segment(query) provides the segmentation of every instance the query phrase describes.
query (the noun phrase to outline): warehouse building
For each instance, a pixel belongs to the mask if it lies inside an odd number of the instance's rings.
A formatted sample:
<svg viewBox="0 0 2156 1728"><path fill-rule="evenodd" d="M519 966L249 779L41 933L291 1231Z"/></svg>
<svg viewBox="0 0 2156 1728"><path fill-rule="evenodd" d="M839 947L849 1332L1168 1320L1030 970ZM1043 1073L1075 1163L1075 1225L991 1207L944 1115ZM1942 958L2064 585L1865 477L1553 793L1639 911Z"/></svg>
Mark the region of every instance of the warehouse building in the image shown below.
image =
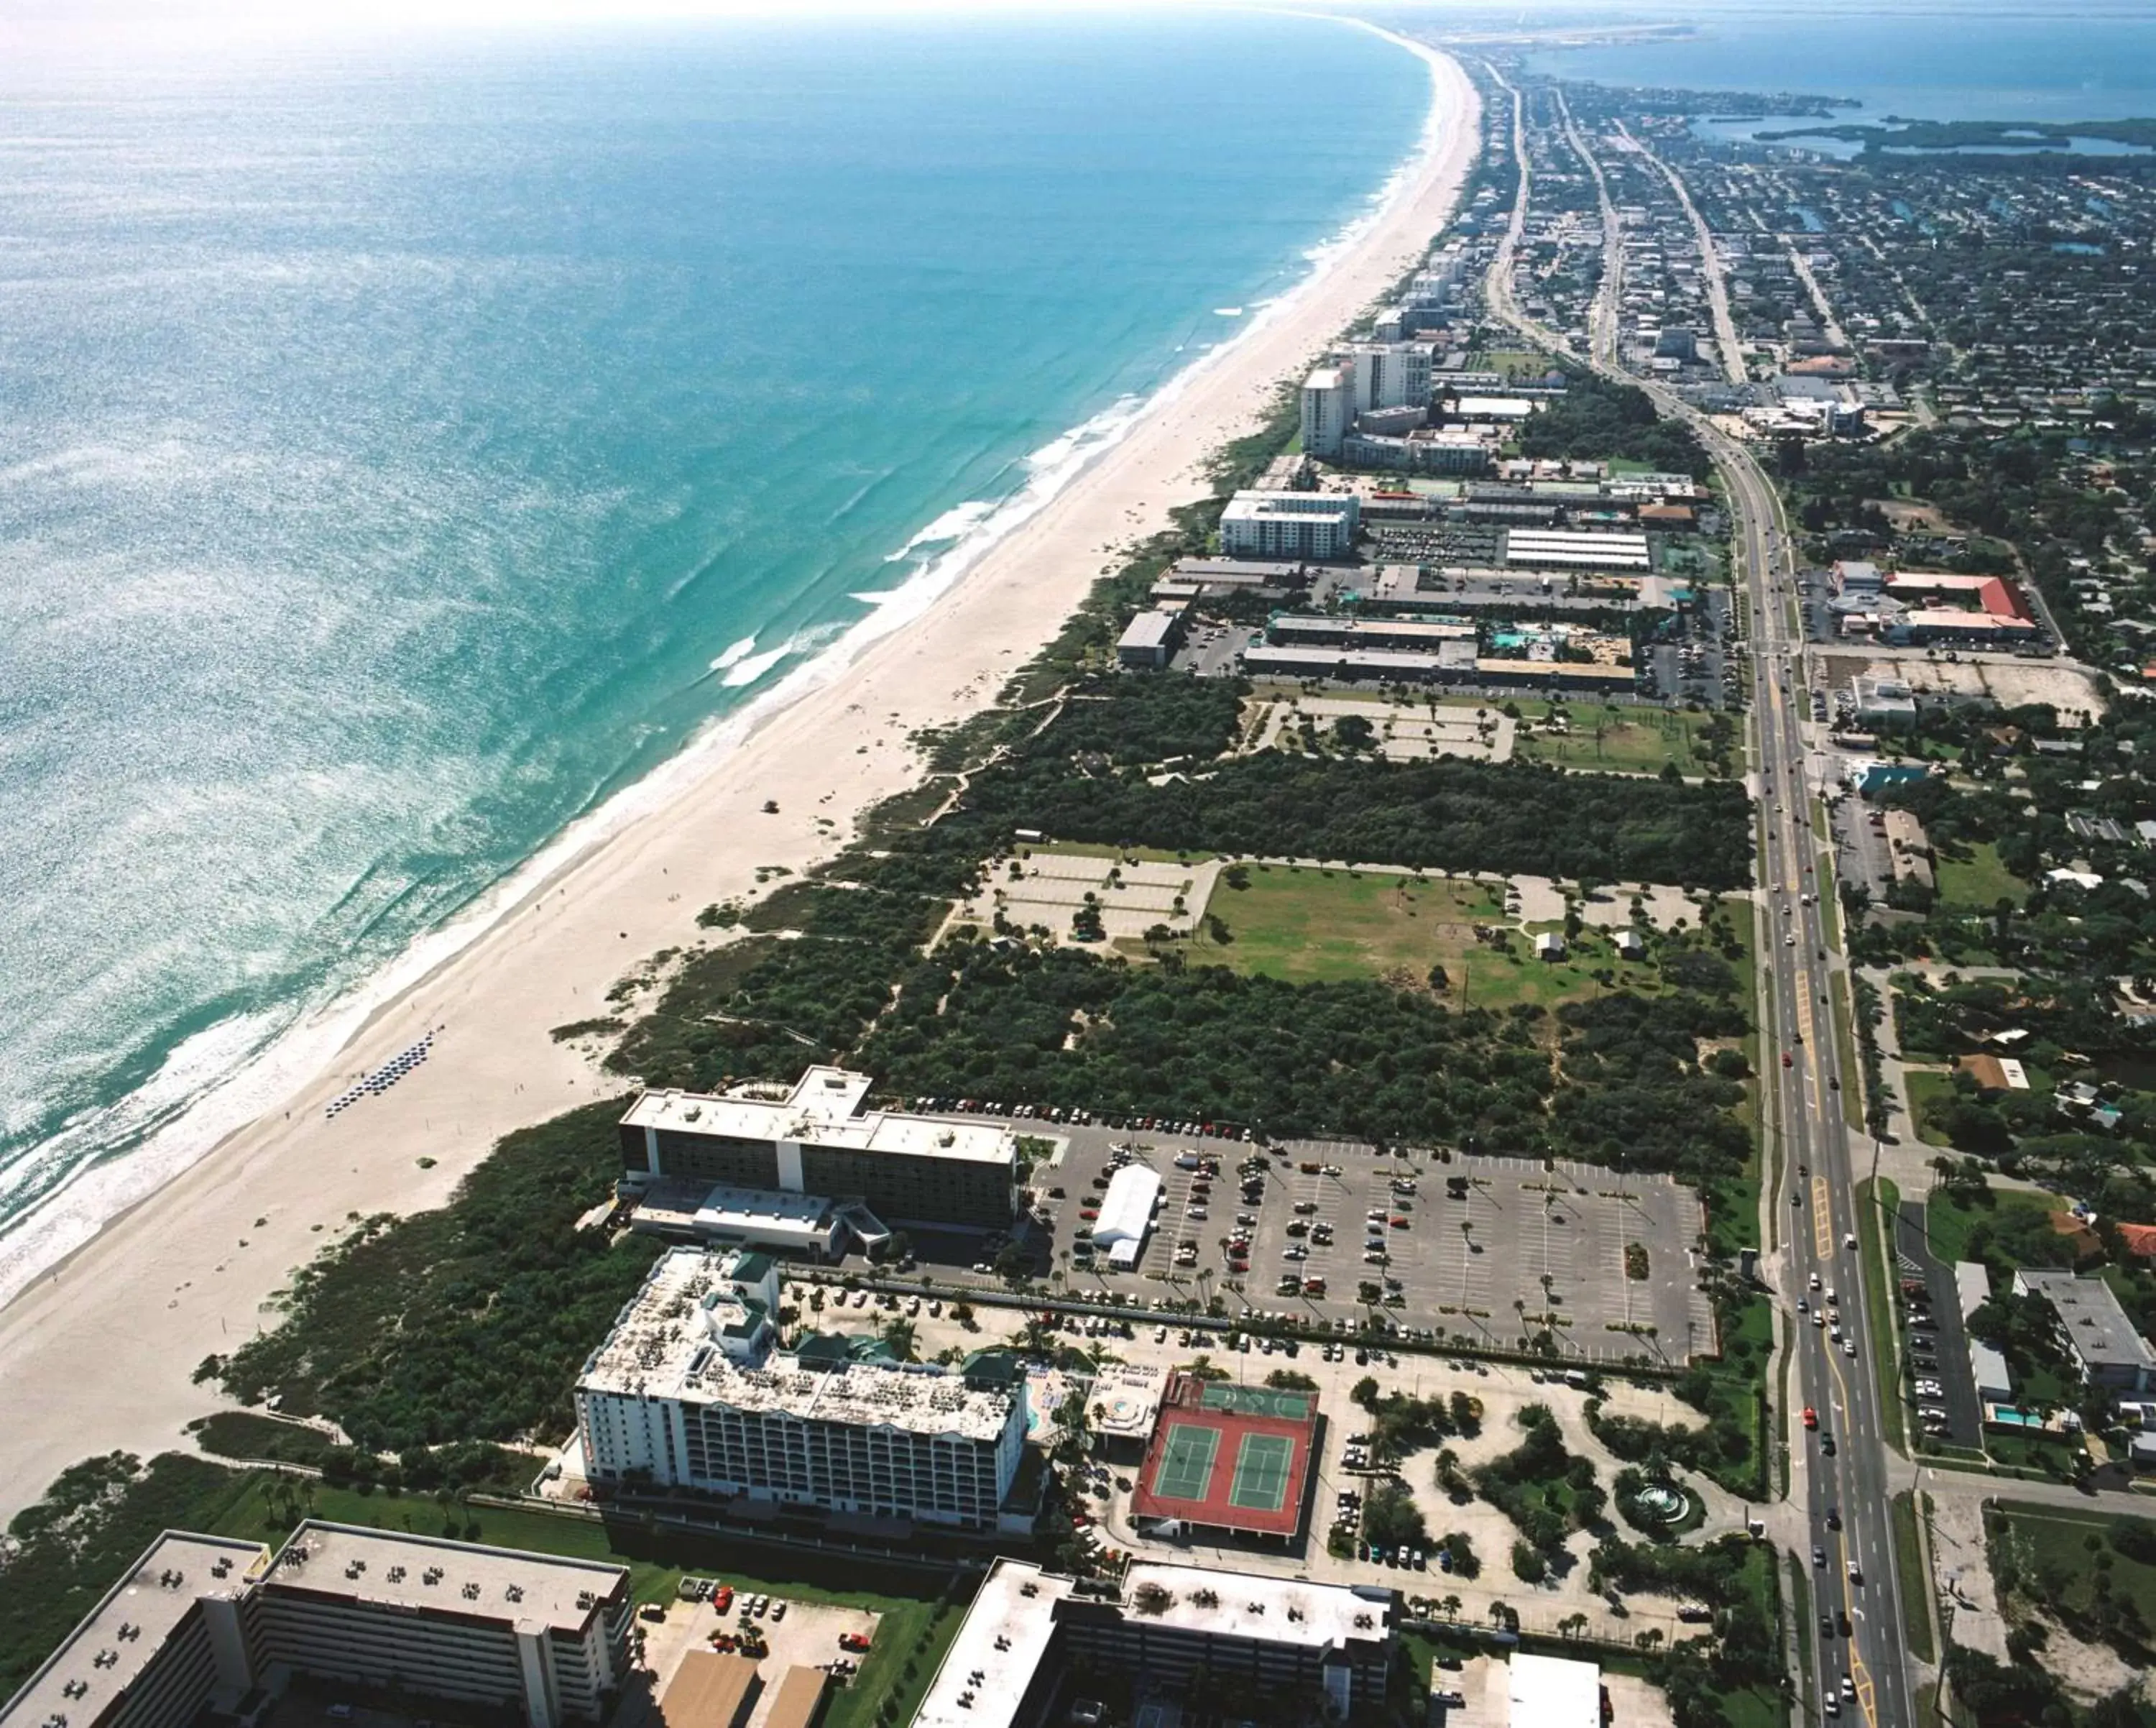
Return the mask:
<svg viewBox="0 0 2156 1728"><path fill-rule="evenodd" d="M1509 566L1552 567L1563 569L1603 569L1645 572L1652 567L1647 537L1644 532L1621 532L1515 527L1505 531L1503 562Z"/></svg>
<svg viewBox="0 0 2156 1728"><path fill-rule="evenodd" d="M207 1710L233 1715L299 1677L519 1714L530 1728L602 1720L628 1674L633 1601L627 1568L309 1520L295 1530L274 1560L261 1545L181 1533L162 1535L0 1712L6 1728L187 1728Z"/></svg>
<svg viewBox="0 0 2156 1728"><path fill-rule="evenodd" d="M1382 1709L1393 1661L1397 1597L1383 1586L1347 1587L1191 1566L1141 1562L1130 1566L1118 1586L1082 1581L1019 1560L1000 1559L983 1582L914 1719L913 1728L1043 1728L1046 1723L1100 1721L1098 1701L1086 1698L1086 1675L1106 1672L1126 1675L1138 1720L1177 1720L1173 1714L1148 1714L1157 1702L1179 1703L1195 1674L1270 1700L1283 1710L1301 1702L1300 1720L1337 1722Z"/></svg>
<svg viewBox="0 0 2156 1728"><path fill-rule="evenodd" d="M860 1201L881 1222L988 1230L1007 1227L1013 1214L1017 1137L1006 1128L957 1124L866 1108L870 1076L818 1066L789 1088L746 1085L717 1095L670 1091L644 1093L620 1121L619 1135L625 1170L638 1181L660 1178Z"/></svg>
<svg viewBox="0 0 2156 1728"><path fill-rule="evenodd" d="M1008 1515L1015 1530L1030 1530L1031 1509L1006 1508L1024 1454L1028 1405L1022 1376L969 1376L941 1367L892 1361L879 1340L809 1337L787 1352L777 1348L777 1273L764 1257L677 1249L662 1257L584 1365L575 1388L578 1430L588 1477L596 1481L737 1495L858 1517L993 1531Z"/></svg>

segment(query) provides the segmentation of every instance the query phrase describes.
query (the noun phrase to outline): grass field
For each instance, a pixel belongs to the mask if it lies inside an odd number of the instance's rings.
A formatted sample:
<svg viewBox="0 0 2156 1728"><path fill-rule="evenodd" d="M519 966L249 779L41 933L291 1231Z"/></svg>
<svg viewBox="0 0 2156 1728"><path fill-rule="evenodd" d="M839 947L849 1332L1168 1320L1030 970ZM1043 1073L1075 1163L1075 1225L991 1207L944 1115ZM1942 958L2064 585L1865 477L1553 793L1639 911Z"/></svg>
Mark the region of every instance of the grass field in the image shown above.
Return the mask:
<svg viewBox="0 0 2156 1728"><path fill-rule="evenodd" d="M1970 846L1967 859L1949 858L1943 851L1936 857L1936 876L1940 904L1945 906L1989 911L2002 897L2019 904L2025 898L2027 885L2003 866L1994 844L1986 841Z"/></svg>
<svg viewBox="0 0 2156 1728"><path fill-rule="evenodd" d="M1935 1660L1931 1619L1931 1587L1928 1573L1922 1562L1916 1506L1912 1494L1906 1491L1894 1495L1891 1503L1895 1542L1895 1560L1899 1579L1905 1629L1910 1652L1923 1663Z"/></svg>
<svg viewBox="0 0 2156 1728"><path fill-rule="evenodd" d="M1902 1073L1907 1106L1921 1139L1932 1145L1946 1146L1948 1143L1929 1126L1927 1105L1952 1094L1952 1076L1943 1072L1905 1067Z"/></svg>
<svg viewBox="0 0 2156 1728"><path fill-rule="evenodd" d="M1851 1129L1861 1131L1864 1126L1862 1098L1863 1077L1853 1029L1853 1013L1846 973L1836 972L1830 976L1830 1006L1835 1031L1838 1072L1842 1082L1840 1096L1845 1123Z"/></svg>
<svg viewBox="0 0 2156 1728"><path fill-rule="evenodd" d="M1666 764L1674 763L1681 773L1694 777L1709 773L1709 764L1697 749L1697 738L1707 717L1702 714L1582 702L1517 702L1522 720L1515 741L1515 759L1601 771L1658 773ZM1542 726L1553 709L1563 712L1570 723L1562 733L1528 730L1527 722Z"/></svg>
<svg viewBox="0 0 2156 1728"><path fill-rule="evenodd" d="M1636 989L1651 992L1660 987L1659 973L1651 964L1620 963L1605 933L1586 930L1563 962L1543 962L1533 958L1531 938L1512 929L1509 955L1476 939L1473 927L1505 923L1502 887L1486 883L1327 869L1256 866L1245 889L1218 888L1207 907L1227 928L1224 944L1201 928L1186 946L1190 964L1220 965L1293 982L1332 982L1389 977L1423 987L1435 966L1445 968L1446 1000L1457 1006L1503 1008L1519 1002L1550 1005L1590 995L1601 988L1593 971L1612 967Z"/></svg>
<svg viewBox="0 0 2156 1728"><path fill-rule="evenodd" d="M1888 1440L1898 1448L1902 1444L1906 1419L1895 1350L1894 1306L1887 1276L1881 1233L1887 1220L1897 1213L1901 1199L1897 1186L1891 1180L1881 1177L1875 1185L1870 1180L1857 1184L1856 1206L1860 1223L1861 1262L1866 1288L1869 1353Z"/></svg>
<svg viewBox="0 0 2156 1728"><path fill-rule="evenodd" d="M1996 1224L2012 1212L2028 1211L2043 1217L2062 1206L2052 1196L2024 1191L1994 1190L1991 1205L1971 1205L1944 1191L1934 1191L1926 1204L1927 1229L1930 1247L1935 1257L1948 1263L1968 1257L1967 1248L1970 1232L1979 1221Z"/></svg>
<svg viewBox="0 0 2156 1728"><path fill-rule="evenodd" d="M2061 1608L2070 1624L2085 1614L2091 1606L2097 1570L2093 1561L2102 1555L2113 1599L2132 1602L2144 1625L2156 1624L2156 1565L2120 1551L2110 1533L2113 1524L2129 1522L2147 1525L2148 1520L2130 1520L2006 1501L1997 1506L1997 1516L2005 1527L2001 1540L2008 1545L2021 1579L2021 1592ZM2088 1540L2092 1535L2099 1539L2093 1549Z"/></svg>

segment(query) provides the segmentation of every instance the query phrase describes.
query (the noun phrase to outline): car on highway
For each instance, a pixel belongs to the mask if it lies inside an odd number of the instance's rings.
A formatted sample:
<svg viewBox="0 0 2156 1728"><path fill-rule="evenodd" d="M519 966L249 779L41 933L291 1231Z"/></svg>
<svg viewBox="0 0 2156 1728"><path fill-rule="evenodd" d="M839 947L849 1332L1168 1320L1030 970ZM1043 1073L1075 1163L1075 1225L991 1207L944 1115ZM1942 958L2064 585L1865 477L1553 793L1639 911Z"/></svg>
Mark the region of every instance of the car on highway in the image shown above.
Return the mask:
<svg viewBox="0 0 2156 1728"><path fill-rule="evenodd" d="M1808 1406L1804 1408L1802 1414L1803 1426L1809 1430L1816 1430L1819 1426L1819 1418L1815 1407Z"/></svg>
<svg viewBox="0 0 2156 1728"><path fill-rule="evenodd" d="M1815 1544L1813 1550L1813 1562L1815 1566L1823 1568L1826 1562L1825 1551L1822 1545Z"/></svg>

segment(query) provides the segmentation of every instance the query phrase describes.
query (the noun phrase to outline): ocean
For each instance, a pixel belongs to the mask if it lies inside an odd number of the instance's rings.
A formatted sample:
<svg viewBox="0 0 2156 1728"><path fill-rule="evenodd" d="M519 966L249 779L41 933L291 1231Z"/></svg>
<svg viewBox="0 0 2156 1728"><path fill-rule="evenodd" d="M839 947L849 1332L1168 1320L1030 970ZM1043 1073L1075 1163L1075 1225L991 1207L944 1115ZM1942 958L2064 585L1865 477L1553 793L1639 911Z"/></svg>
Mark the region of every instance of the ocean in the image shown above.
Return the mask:
<svg viewBox="0 0 2156 1728"><path fill-rule="evenodd" d="M274 1089L278 1041L431 939L547 846L866 618L915 609L1022 506L1061 483L1180 368L1245 327L1372 203L1422 133L1430 89L1420 62L1368 32L1303 17L1199 13L1085 19L756 21L299 40L38 37L0 60L0 1278L95 1225L74 1178L154 1144L167 1166L215 1127L188 1107L243 1071Z"/></svg>
<svg viewBox="0 0 2156 1728"><path fill-rule="evenodd" d="M1687 22L1697 28L1687 39L1531 53L1527 59L1532 69L1563 78L1609 84L1857 98L1861 109L1836 112L1836 120L1874 123L1891 116L1923 119L2056 121L2156 116L2156 13L2138 0L2116 0L2041 9L2013 0L2010 3L1877 7L1838 0L1802 8L1753 3L1708 3L1667 10L1626 6L1625 21Z"/></svg>

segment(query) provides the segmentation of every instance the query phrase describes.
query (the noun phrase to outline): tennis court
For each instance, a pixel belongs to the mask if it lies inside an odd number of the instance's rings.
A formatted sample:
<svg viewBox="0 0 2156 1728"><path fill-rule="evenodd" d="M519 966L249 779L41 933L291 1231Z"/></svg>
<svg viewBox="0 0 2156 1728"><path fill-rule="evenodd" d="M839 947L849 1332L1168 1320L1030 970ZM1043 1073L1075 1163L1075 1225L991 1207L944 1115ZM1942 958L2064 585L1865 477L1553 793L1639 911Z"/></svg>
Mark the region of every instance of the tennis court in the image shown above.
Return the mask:
<svg viewBox="0 0 2156 1728"><path fill-rule="evenodd" d="M1240 1509L1271 1513L1281 1512L1285 1508L1295 1445L1288 1437L1275 1434L1250 1433L1241 1438L1229 1499L1231 1504Z"/></svg>
<svg viewBox="0 0 2156 1728"><path fill-rule="evenodd" d="M1236 1414L1301 1422L1310 1417L1315 1400L1311 1393L1282 1389L1242 1386L1229 1382L1212 1382L1206 1385L1200 1401L1200 1408L1229 1412Z"/></svg>
<svg viewBox="0 0 2156 1728"><path fill-rule="evenodd" d="M1319 1419L1313 1394L1207 1381L1194 1375L1172 1374L1131 1504L1135 1517L1174 1520L1246 1537L1294 1540L1302 1530Z"/></svg>
<svg viewBox="0 0 2156 1728"><path fill-rule="evenodd" d="M1220 1436L1218 1430L1188 1423L1171 1424L1154 1477L1154 1491L1164 1498L1203 1502L1208 1499Z"/></svg>

